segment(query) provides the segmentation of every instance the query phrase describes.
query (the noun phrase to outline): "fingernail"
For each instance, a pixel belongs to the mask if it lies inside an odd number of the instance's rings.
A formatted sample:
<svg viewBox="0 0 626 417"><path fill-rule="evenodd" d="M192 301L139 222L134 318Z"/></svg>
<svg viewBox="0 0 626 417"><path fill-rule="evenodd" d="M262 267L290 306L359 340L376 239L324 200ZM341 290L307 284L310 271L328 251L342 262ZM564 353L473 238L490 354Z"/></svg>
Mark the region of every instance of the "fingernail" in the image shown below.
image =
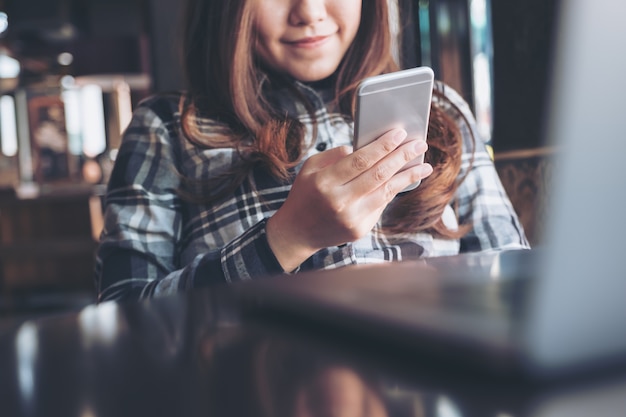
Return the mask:
<svg viewBox="0 0 626 417"><path fill-rule="evenodd" d="M428 148L428 147L425 141L421 140L415 140L413 145L414 149L417 153L425 153Z"/></svg>
<svg viewBox="0 0 626 417"><path fill-rule="evenodd" d="M424 164L421 164L421 172L424 177L427 176L428 176L433 172L433 168L430 164L426 163L422 163Z"/></svg>
<svg viewBox="0 0 626 417"><path fill-rule="evenodd" d="M393 138L396 143L401 143L407 136L407 132L403 129L399 129L395 131L394 134Z"/></svg>

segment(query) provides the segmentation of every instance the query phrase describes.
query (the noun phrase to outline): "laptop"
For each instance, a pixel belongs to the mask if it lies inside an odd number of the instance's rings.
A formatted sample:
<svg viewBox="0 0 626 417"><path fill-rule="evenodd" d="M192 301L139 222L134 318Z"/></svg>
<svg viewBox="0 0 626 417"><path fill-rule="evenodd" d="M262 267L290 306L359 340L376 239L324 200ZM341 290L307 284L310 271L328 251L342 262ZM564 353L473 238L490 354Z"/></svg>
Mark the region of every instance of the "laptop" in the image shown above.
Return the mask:
<svg viewBox="0 0 626 417"><path fill-rule="evenodd" d="M380 265L357 266L244 283L237 290L249 317L256 317L268 312L274 316L303 319L373 341L466 362L496 373L518 372L535 378L551 378L585 371L626 361L626 265L623 261L626 224L623 212L626 204L626 135L623 124L626 93L626 57L621 53L626 35L626 4L608 0L560 2L548 102L546 141L559 149L555 164L551 198L542 249L473 254Z"/></svg>

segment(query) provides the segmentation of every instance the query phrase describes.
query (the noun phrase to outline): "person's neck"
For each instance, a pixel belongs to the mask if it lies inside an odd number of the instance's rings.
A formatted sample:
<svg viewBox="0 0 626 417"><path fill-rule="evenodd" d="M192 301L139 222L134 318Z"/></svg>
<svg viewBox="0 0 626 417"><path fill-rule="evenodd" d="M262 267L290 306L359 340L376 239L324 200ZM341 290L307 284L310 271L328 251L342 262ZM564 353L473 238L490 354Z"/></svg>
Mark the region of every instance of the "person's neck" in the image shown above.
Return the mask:
<svg viewBox="0 0 626 417"><path fill-rule="evenodd" d="M332 75L328 77L321 80L305 82L302 83L306 85L307 85L316 90L324 90L333 88L335 84L336 78L335 74L332 74Z"/></svg>
<svg viewBox="0 0 626 417"><path fill-rule="evenodd" d="M279 72L267 67L262 69L270 80L278 85L286 83L286 84L290 84L298 82L311 88L318 91L331 89L334 87L336 80L336 74L331 74L330 76L320 80L310 81L305 81L299 80L285 73Z"/></svg>

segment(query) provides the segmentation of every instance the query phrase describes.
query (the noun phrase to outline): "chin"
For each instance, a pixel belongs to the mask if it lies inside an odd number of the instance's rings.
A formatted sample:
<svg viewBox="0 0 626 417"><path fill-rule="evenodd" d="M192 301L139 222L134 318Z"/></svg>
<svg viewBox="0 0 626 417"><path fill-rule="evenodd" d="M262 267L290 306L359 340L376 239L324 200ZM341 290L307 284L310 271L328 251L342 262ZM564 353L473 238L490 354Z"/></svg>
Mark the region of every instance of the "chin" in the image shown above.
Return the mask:
<svg viewBox="0 0 626 417"><path fill-rule="evenodd" d="M291 74L294 78L304 82L311 82L320 81L325 79L331 76L337 69L338 65L329 66L322 68L307 68L300 71L292 71Z"/></svg>

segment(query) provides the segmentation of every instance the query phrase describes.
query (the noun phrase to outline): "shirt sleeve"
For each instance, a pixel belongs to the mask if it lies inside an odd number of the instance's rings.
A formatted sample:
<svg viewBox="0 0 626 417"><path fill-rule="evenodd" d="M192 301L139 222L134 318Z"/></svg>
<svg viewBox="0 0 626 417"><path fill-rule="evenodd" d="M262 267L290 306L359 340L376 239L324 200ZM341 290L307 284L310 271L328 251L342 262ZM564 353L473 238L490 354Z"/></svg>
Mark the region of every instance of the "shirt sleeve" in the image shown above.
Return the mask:
<svg viewBox="0 0 626 417"><path fill-rule="evenodd" d="M183 207L184 203L178 193L182 178L177 169L180 164L181 152L176 131L173 127L173 108L164 100L138 106L124 135L109 182L104 211L104 226L96 256L96 287L99 301L109 300L138 299L175 293L192 288L225 283L284 272L270 249L265 232L265 220L259 222L223 247L213 248L205 253L198 254L189 265L180 265L179 255L183 221Z"/></svg>
<svg viewBox="0 0 626 417"><path fill-rule="evenodd" d="M475 119L467 103L457 92L448 86L438 85L446 99L442 106L445 111L456 120L460 130L463 143L463 151L460 177L462 181L455 196L456 207L460 224L472 224L472 229L460 239L460 252L469 252L510 249L525 249L530 247L519 219L496 171L495 166L482 138L478 132Z"/></svg>

